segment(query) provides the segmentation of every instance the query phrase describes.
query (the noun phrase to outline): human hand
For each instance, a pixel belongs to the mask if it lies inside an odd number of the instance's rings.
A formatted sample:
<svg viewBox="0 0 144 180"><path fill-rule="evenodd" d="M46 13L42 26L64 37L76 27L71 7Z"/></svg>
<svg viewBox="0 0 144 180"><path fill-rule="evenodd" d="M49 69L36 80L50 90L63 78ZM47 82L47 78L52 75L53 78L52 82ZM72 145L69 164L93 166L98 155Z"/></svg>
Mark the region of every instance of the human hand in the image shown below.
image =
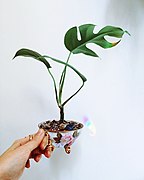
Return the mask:
<svg viewBox="0 0 144 180"><path fill-rule="evenodd" d="M30 167L30 159L33 158L38 163L41 158L42 154L44 154L48 159L51 155L51 151L52 152L54 148L50 145L50 147L48 144L51 144L49 139L49 135L47 133L46 136L44 130L40 129L36 134L32 135L26 137L15 141L9 149L0 156L0 179L5 180L17 180L21 176L23 172L25 167L28 168Z"/></svg>

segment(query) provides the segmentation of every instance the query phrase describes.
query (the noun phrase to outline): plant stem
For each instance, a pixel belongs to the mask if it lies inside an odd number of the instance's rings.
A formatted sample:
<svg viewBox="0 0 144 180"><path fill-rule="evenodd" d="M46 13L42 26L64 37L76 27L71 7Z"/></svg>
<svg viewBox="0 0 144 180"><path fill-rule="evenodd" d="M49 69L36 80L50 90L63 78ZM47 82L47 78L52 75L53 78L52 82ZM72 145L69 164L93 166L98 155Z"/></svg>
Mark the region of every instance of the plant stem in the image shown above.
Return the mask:
<svg viewBox="0 0 144 180"><path fill-rule="evenodd" d="M61 106L62 102L62 96L64 84L66 75L67 65L68 64L66 64L62 72L59 84L59 98L58 96L59 99L58 100L60 104L60 121L63 122L64 120L64 106ZM71 52L70 52L67 59L66 63L68 63L71 55Z"/></svg>
<svg viewBox="0 0 144 180"><path fill-rule="evenodd" d="M65 101L63 102L61 106L59 106L60 110L60 121L63 122L64 120L64 105L70 100L81 90L84 85L84 81L83 83L78 90Z"/></svg>
<svg viewBox="0 0 144 180"><path fill-rule="evenodd" d="M42 56L42 57L49 58L52 60L65 65L65 66L62 72L59 84L59 95L58 93L56 85L56 82L54 77L50 71L50 69L48 69L49 72L52 78L54 84L55 90L56 99L58 106L60 109L60 121L63 122L64 120L64 105L76 95L81 89L84 85L84 84L87 80L84 75L83 75L77 70L72 66L69 64L68 63L68 62L70 58L71 53L70 53L67 59L67 62L66 63L62 61L51 57L46 55ZM62 97L62 93L65 79L66 73L66 69L67 67L71 68L81 79L83 83L82 84L78 90L66 100L62 103L61 101Z"/></svg>
<svg viewBox="0 0 144 180"><path fill-rule="evenodd" d="M66 64L62 72L59 84L59 99L60 105L62 102L62 96L64 84L66 75L67 65L68 64ZM66 63L68 63L71 55L71 52L70 52L67 59Z"/></svg>
<svg viewBox="0 0 144 180"><path fill-rule="evenodd" d="M57 91L56 82L54 77L51 72L49 68L48 67L48 71L50 75L52 78L54 86L56 99L57 104L59 107L59 100Z"/></svg>
<svg viewBox="0 0 144 180"><path fill-rule="evenodd" d="M64 107L63 106L59 107L60 109L60 121L63 122L64 120Z"/></svg>
<svg viewBox="0 0 144 180"><path fill-rule="evenodd" d="M63 106L70 100L81 90L84 85L84 81L83 83L77 91L66 100L62 103L62 107Z"/></svg>

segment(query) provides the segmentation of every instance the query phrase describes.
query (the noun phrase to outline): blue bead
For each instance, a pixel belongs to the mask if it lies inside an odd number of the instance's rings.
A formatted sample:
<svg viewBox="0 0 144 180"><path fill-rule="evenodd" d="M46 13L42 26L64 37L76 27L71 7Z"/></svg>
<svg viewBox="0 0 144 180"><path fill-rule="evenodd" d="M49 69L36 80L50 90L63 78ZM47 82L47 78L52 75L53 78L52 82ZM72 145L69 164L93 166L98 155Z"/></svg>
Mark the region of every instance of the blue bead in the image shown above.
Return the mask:
<svg viewBox="0 0 144 180"><path fill-rule="evenodd" d="M66 126L65 129L68 130L73 130L74 126L73 124L70 124Z"/></svg>

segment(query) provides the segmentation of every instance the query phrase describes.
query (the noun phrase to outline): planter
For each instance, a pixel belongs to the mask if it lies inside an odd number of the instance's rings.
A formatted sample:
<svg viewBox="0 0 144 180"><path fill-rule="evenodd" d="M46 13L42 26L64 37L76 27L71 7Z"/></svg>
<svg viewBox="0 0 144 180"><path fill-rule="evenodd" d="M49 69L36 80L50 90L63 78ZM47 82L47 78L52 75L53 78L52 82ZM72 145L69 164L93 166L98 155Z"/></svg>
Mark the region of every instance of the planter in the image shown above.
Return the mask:
<svg viewBox="0 0 144 180"><path fill-rule="evenodd" d="M50 136L51 141L53 146L57 148L62 147L64 148L66 153L69 154L70 152L70 146L73 144L80 134L82 127L83 129L83 124L79 123L75 121L58 121L54 120L52 121L48 120L48 121L43 122L38 125L40 129L41 128L44 129Z"/></svg>

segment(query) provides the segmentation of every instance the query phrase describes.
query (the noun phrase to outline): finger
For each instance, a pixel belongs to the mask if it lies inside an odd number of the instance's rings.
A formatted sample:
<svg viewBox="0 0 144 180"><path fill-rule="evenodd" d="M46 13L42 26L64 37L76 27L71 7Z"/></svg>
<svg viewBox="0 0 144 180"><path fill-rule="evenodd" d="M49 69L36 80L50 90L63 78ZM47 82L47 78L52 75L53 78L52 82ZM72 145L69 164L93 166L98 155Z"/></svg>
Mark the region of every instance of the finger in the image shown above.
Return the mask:
<svg viewBox="0 0 144 180"><path fill-rule="evenodd" d="M10 148L9 149L9 150L13 150L27 143L27 142L31 141L36 134L32 134L32 135L27 136L23 138L16 140L14 142Z"/></svg>
<svg viewBox="0 0 144 180"><path fill-rule="evenodd" d="M24 147L27 151L28 149L30 154L34 149L38 147L42 140L43 140L45 133L43 129L39 129L39 130L35 135L31 141L30 141L24 145L23 144L23 149Z"/></svg>
<svg viewBox="0 0 144 180"><path fill-rule="evenodd" d="M29 137L27 135L27 137L16 140L14 142L7 150L6 152L13 150L14 150L19 147L25 144L29 141Z"/></svg>
<svg viewBox="0 0 144 180"><path fill-rule="evenodd" d="M46 148L44 152L45 157L50 158L51 154L51 152L49 148L50 147L46 147Z"/></svg>
<svg viewBox="0 0 144 180"><path fill-rule="evenodd" d="M30 160L28 159L25 166L26 168L30 168Z"/></svg>
<svg viewBox="0 0 144 180"><path fill-rule="evenodd" d="M39 162L42 156L42 154L38 154L40 155L36 155L34 158L35 161L38 162Z"/></svg>
<svg viewBox="0 0 144 180"><path fill-rule="evenodd" d="M48 158L52 156L51 155L54 150L54 146L51 145L49 146L50 145L46 146L47 147L43 150L42 150L39 148L34 149L31 154L29 158L33 158L33 159L37 156L42 154L46 155L44 156Z"/></svg>
<svg viewBox="0 0 144 180"><path fill-rule="evenodd" d="M24 137L26 138L22 138L15 141L14 142L11 147L14 149L15 149L20 146L28 142L29 141L28 137Z"/></svg>
<svg viewBox="0 0 144 180"><path fill-rule="evenodd" d="M54 146L53 145L49 145L45 148L44 153L44 155L48 158L50 158L52 153L54 150Z"/></svg>
<svg viewBox="0 0 144 180"><path fill-rule="evenodd" d="M50 136L46 135L43 139L39 146L41 150L44 150L48 144L48 137Z"/></svg>
<svg viewBox="0 0 144 180"><path fill-rule="evenodd" d="M43 152L39 147L35 149L31 152L30 158L33 158L37 155L39 155L43 153Z"/></svg>

